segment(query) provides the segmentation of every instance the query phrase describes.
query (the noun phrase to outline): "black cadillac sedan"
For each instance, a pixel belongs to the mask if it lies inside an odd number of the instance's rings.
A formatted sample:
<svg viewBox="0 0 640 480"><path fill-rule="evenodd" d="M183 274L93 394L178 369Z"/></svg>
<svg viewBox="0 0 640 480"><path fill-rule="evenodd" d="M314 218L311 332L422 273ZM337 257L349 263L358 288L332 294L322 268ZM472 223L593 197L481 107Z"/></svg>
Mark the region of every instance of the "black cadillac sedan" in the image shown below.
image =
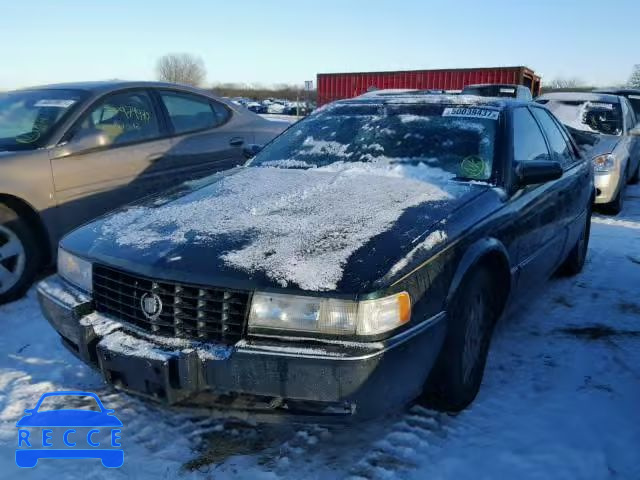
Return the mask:
<svg viewBox="0 0 640 480"><path fill-rule="evenodd" d="M60 244L58 275L39 283L38 294L45 315L72 353L101 370L106 381L124 390L172 404L193 404L272 413L365 418L417 400L447 411L459 411L471 403L479 390L494 325L510 300L559 270L576 275L586 259L594 192L592 166L581 155L563 126L541 105L513 100L462 96L450 97L408 93L343 101L322 108L275 139L244 166L191 183L106 216L67 235Z"/></svg>

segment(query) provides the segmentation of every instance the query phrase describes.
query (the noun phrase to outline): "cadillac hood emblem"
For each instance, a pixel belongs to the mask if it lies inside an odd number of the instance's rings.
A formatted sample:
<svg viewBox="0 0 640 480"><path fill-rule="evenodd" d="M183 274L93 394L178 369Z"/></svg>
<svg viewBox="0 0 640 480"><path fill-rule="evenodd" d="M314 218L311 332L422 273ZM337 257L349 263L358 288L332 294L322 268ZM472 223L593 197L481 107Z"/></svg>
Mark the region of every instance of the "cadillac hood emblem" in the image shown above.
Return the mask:
<svg viewBox="0 0 640 480"><path fill-rule="evenodd" d="M163 306L161 298L157 294L153 293L145 293L141 298L140 302L142 311L146 318L150 320L155 320L159 317L162 312Z"/></svg>

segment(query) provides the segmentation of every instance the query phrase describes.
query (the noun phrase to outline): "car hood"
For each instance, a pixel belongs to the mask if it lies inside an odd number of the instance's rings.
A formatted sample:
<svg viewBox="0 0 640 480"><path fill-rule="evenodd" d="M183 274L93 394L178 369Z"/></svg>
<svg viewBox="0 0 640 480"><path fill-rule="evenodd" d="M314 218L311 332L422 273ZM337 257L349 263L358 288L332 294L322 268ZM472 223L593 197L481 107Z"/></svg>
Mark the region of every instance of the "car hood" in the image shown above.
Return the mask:
<svg viewBox="0 0 640 480"><path fill-rule="evenodd" d="M588 132L568 127L570 132L583 153L585 155L590 158L605 154L612 153L622 138L621 136L606 135Z"/></svg>
<svg viewBox="0 0 640 480"><path fill-rule="evenodd" d="M383 278L389 278L401 270L408 255L417 248L434 248L446 242L446 236L438 226L440 221L489 187L451 181L423 164L415 166L356 164L335 164L327 168L291 169L260 167L242 167L182 187L176 191L121 210L91 223L67 236L62 243L63 248L93 261L154 278L182 283L245 289L280 289L351 294L371 290Z"/></svg>
<svg viewBox="0 0 640 480"><path fill-rule="evenodd" d="M66 410L57 410L38 412L23 417L17 422L16 426L21 427L115 427L122 426L121 421L115 416L100 412L85 410Z"/></svg>

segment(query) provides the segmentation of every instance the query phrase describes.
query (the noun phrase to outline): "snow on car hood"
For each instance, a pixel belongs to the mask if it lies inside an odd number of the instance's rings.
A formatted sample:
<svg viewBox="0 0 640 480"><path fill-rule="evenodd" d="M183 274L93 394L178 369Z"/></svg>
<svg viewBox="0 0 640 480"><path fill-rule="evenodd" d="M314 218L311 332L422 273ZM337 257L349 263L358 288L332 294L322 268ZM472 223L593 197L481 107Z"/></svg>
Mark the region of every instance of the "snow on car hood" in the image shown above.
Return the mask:
<svg viewBox="0 0 640 480"><path fill-rule="evenodd" d="M243 168L233 174L221 176L212 184L172 201L131 207L105 219L95 227L101 241L113 242L117 246L143 250L188 244L215 244L218 237L242 239L240 244L216 253L226 266L249 273L262 272L282 287L292 283L304 290L319 291L333 290L342 277L344 266L350 256L374 237L388 230L408 208L427 203L435 204L451 198L455 191L465 186L450 184L447 189L441 177L433 182L425 181L435 170L426 166L410 167L395 165L347 164L305 170L262 167Z"/></svg>

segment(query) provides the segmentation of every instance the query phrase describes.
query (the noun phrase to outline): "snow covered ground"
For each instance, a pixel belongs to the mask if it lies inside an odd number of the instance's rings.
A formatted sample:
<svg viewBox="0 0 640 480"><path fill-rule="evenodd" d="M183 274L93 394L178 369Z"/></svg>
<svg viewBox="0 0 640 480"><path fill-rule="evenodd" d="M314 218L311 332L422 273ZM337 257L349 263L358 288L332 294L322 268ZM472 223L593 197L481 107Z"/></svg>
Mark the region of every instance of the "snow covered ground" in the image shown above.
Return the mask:
<svg viewBox="0 0 640 480"><path fill-rule="evenodd" d="M117 392L102 384L100 377L61 347L54 333L40 315L33 290L25 299L0 308L0 454L0 476L7 478L170 478L323 479L327 478L488 479L640 479L640 187L629 188L625 210L617 217L594 216L591 246L585 271L576 278L551 280L509 311L496 331L482 391L470 409L454 417L417 407L365 424L350 427L296 426L255 426L161 408ZM107 470L96 460L43 460L34 469L19 471L14 462L18 420L26 407L31 409L42 393L57 390L94 390L124 423L122 438L126 461L120 470Z"/></svg>

